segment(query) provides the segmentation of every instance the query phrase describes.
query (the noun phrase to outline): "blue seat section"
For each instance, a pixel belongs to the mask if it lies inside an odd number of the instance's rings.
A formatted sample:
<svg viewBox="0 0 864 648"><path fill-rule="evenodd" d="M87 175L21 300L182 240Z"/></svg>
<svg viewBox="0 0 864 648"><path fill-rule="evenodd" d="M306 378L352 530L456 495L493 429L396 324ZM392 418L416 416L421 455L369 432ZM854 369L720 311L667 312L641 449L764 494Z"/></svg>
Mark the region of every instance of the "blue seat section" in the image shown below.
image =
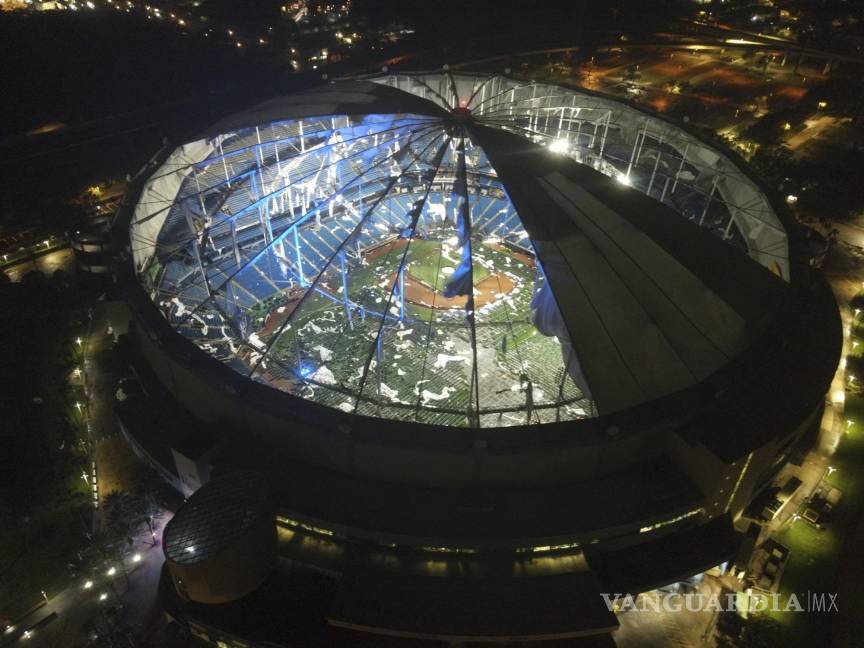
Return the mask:
<svg viewBox="0 0 864 648"><path fill-rule="evenodd" d="M302 232L301 239L304 249L317 268L323 267L332 255L332 253L324 242L313 228L308 226L299 230Z"/></svg>
<svg viewBox="0 0 864 648"><path fill-rule="evenodd" d="M274 215L269 223L280 241L264 252L264 236L256 209L234 217L228 215L233 203L229 199L224 206L226 212L219 214L221 221L210 230L210 240L204 250L208 267L208 278L211 288L218 292L217 301L227 307L245 310L278 291L286 289L298 281L297 253L292 225L294 221L288 213ZM323 210L319 226L310 214L297 229L303 277L308 282L318 276L355 229L358 214L346 212L341 204L337 204L331 216L328 208ZM487 196L472 192L471 201L475 232L481 236L501 236L522 247L527 243L520 238L522 229L509 201L495 185L486 186ZM356 240L350 243L349 249L374 247L397 236L409 223L409 214L418 196L413 193L391 193L366 221ZM195 262L191 259L180 259L166 265L163 287L176 286L183 303L193 308L208 298ZM426 205L444 205L448 221L452 223L456 197L451 192L438 190L429 193ZM239 271L234 256L229 218L234 218L237 239L243 263L258 255L255 262ZM425 213L436 224L440 222L440 211L436 208L433 213L428 207ZM301 210L295 208L295 217L301 216Z"/></svg>
<svg viewBox="0 0 864 648"><path fill-rule="evenodd" d="M503 204L500 206L496 206L492 214L486 222L483 229L483 234L486 236L503 236L502 232L504 224L512 214L512 209L506 209ZM505 211L500 210L505 209Z"/></svg>
<svg viewBox="0 0 864 648"><path fill-rule="evenodd" d="M501 208L498 203L500 202L497 198L489 196L475 196L472 196L472 218L473 230L484 235L490 231L490 224L497 214L498 210Z"/></svg>
<svg viewBox="0 0 864 648"><path fill-rule="evenodd" d="M163 288L167 289L172 286L176 286L182 283L183 281L190 273L197 272L197 268L190 262L186 263L176 259L171 259L164 267L164 271L162 279L162 284Z"/></svg>
<svg viewBox="0 0 864 648"><path fill-rule="evenodd" d="M344 239L344 235L341 237L336 234L330 227L324 226L316 233L325 243L331 251L335 251Z"/></svg>

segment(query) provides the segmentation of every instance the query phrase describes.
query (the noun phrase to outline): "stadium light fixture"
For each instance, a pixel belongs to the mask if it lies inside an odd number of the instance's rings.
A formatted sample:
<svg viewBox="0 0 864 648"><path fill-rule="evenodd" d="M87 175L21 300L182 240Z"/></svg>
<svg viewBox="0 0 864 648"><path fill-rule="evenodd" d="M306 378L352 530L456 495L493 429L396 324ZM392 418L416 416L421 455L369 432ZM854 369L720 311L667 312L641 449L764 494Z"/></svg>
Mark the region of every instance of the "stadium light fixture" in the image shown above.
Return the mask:
<svg viewBox="0 0 864 648"><path fill-rule="evenodd" d="M550 143L548 147L551 152L558 154L566 154L569 150L569 144L567 140L563 139L555 139Z"/></svg>

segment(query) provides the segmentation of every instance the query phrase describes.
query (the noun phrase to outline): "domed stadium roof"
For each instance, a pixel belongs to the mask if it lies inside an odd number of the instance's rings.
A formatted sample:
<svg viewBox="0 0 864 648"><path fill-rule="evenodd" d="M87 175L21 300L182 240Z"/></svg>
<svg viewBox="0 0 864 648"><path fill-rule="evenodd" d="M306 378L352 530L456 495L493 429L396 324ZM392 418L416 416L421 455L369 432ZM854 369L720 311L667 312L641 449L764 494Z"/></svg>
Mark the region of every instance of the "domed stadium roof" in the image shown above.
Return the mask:
<svg viewBox="0 0 864 648"><path fill-rule="evenodd" d="M210 482L191 495L166 526L164 533L164 549L167 559L178 564L193 564L206 561L244 537L251 527L272 516L269 502L267 481L261 474L251 471L243 471L222 476Z"/></svg>
<svg viewBox="0 0 864 648"><path fill-rule="evenodd" d="M669 122L609 98L558 86L493 77L435 73L338 82L270 101L218 123L199 138L176 149L145 185L130 228L138 277L171 325L203 350L256 381L351 414L446 426L489 427L549 423L609 414L682 390L704 380L746 349L767 324L786 289L790 271L787 234L761 190L726 155Z"/></svg>

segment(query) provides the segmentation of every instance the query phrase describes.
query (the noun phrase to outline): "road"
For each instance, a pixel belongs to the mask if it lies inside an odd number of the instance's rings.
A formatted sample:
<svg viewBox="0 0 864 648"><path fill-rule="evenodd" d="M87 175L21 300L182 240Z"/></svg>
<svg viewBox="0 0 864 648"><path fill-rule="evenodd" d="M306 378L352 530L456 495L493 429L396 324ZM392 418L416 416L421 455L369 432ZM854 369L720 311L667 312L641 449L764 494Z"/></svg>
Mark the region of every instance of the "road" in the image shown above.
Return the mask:
<svg viewBox="0 0 864 648"><path fill-rule="evenodd" d="M21 622L13 636L56 613L56 620L33 631L29 639L21 638L7 645L43 646L49 648L85 645L88 638L85 628L109 607L122 605L122 622L130 627L137 645L160 645L147 639L160 628L161 612L157 588L164 558L161 548L161 531L172 514L164 510L156 519L157 531L155 547L148 528L143 527L135 538L130 554L121 564L96 559L60 592L48 594L47 603ZM123 333L125 305L109 302L94 304L92 320L81 334L83 354L83 373L87 395L87 435L97 462L98 492L100 499L110 490L123 487L120 467L106 464L115 460L115 453L101 453L102 447L115 440L118 431L113 411L114 392L119 370L109 359L116 335ZM94 528L98 527L100 521L97 508L94 512ZM117 572L112 577L106 572L113 564ZM0 646L7 646L0 635ZM122 566L128 573L128 579L124 576Z"/></svg>
<svg viewBox="0 0 864 648"><path fill-rule="evenodd" d="M2 271L9 277L11 281L16 283L21 281L25 275L33 271L37 271L49 276L58 270L69 272L72 268L74 264L74 255L71 248L67 247L55 250L27 260L20 263L4 267Z"/></svg>
<svg viewBox="0 0 864 648"><path fill-rule="evenodd" d="M131 554L123 562L128 574L128 582L119 563L105 563L98 561L71 582L67 588L48 598L47 603L18 624L15 635L35 625L53 613L57 614L56 619L43 627L32 630L29 639L19 636L18 640L5 643L0 638L0 646L30 646L42 648L69 648L86 645L93 633L86 631L90 623L99 620L99 613L122 604L122 623L130 627L135 645L149 645L148 638L157 630L161 609L158 598L157 586L164 559L161 547L161 531L171 514L165 512L160 521L156 539L158 543L155 547L146 528L136 537ZM117 567L114 576L108 576L108 570L112 565Z"/></svg>

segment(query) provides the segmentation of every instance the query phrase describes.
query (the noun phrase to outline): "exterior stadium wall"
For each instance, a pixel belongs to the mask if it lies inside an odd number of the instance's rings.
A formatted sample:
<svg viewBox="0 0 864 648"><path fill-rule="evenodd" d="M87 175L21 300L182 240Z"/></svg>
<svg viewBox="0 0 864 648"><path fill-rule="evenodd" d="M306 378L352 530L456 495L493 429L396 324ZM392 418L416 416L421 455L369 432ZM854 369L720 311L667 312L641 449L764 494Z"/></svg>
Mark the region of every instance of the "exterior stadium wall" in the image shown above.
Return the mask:
<svg viewBox="0 0 864 648"><path fill-rule="evenodd" d="M251 432L289 449L305 461L357 476L397 482L422 483L432 486L471 483L546 483L573 482L618 472L662 454L669 428L643 429L639 434L623 435L619 438L564 447L560 444L520 447L512 452L488 449L473 441L468 430L458 430L465 436L445 449L376 443L363 440L343 427L309 424L296 412L281 410L290 398L266 386L246 383L242 376L206 356L196 358L181 347L190 344L171 331L165 339L147 323L138 318L135 329L143 352L158 378L172 393L181 405L202 422L246 434Z"/></svg>
<svg viewBox="0 0 864 648"><path fill-rule="evenodd" d="M143 353L159 379L185 409L202 422L244 434L254 433L290 450L305 461L356 476L385 481L419 483L434 486L474 483L502 484L531 482L538 484L573 482L616 473L663 453L669 427L641 430L636 434L570 446L561 444L520 447L512 452L490 449L475 441L467 429L462 440L444 449L379 443L363 440L343 426L310 423L300 413L284 410L289 397L266 386L249 383L233 370L206 356L196 358L182 347L189 343L172 332L166 340L150 326L161 322L145 322L137 317L135 329Z"/></svg>
<svg viewBox="0 0 864 648"><path fill-rule="evenodd" d="M727 464L700 443L691 444L673 432L668 438L668 452L676 463L700 489L705 496L705 509L710 518L728 511L734 520L738 517L761 486L770 480L777 465L785 465L790 447L820 423L822 408L821 403L797 426L787 434L754 449L749 453Z"/></svg>
<svg viewBox="0 0 864 648"><path fill-rule="evenodd" d="M431 486L451 486L463 484L543 484L577 482L616 473L666 453L702 491L706 514L711 518L728 510L736 517L748 501L761 476L773 466L778 449L803 435L812 424L813 415L784 437L754 450L740 484L734 489L747 456L727 465L701 444L690 445L672 431L673 422L610 441L565 447L557 445L521 448L513 452L491 449L470 441L447 450L390 445L353 438L348 429L308 423L293 412L277 413L276 408L284 405L288 397L263 385L246 384L249 389L243 390L242 377L208 357L194 358L182 350L168 348L189 344L172 333L166 346L159 342L159 332L147 333L147 325L140 321L135 328L142 350L159 379L190 413L207 424L226 427L238 434L255 434L290 450L304 461L355 476L389 482L418 483ZM735 489L733 501L728 500Z"/></svg>
<svg viewBox="0 0 864 648"><path fill-rule="evenodd" d="M263 516L232 543L204 561L187 564L166 560L176 591L184 599L207 604L220 604L236 600L256 590L275 567L277 560L277 533L273 518L269 516Z"/></svg>

